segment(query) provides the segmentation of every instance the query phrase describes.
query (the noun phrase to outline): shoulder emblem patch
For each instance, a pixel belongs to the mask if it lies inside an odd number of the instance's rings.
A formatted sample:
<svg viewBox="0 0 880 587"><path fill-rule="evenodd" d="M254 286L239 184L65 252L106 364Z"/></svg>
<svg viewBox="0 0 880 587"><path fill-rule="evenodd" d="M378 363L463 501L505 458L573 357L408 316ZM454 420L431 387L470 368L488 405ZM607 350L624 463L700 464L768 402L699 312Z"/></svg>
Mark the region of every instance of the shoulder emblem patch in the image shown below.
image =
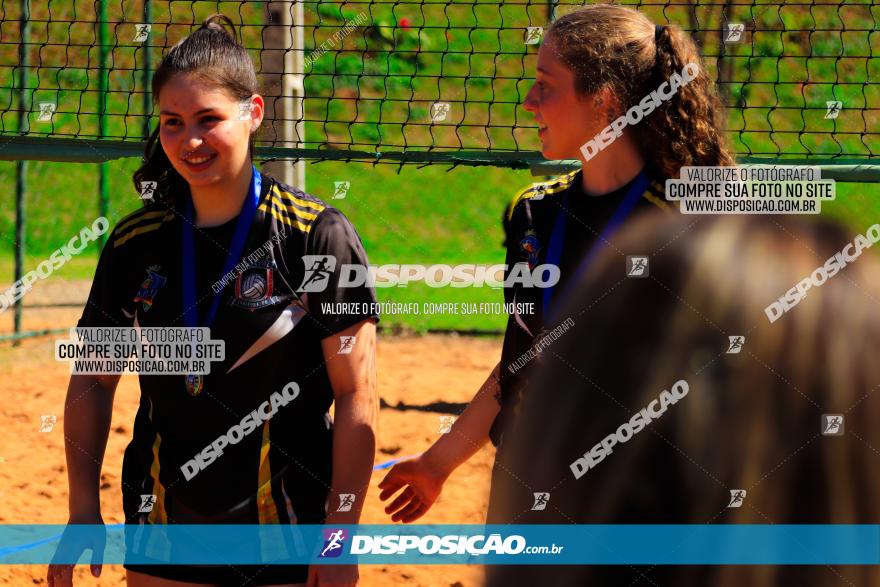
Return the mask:
<svg viewBox="0 0 880 587"><path fill-rule="evenodd" d="M140 302L145 313L150 309L158 292L167 282L167 278L163 276L159 275L158 271L161 270L161 266L155 265L147 269L148 276L141 284L139 289L133 301L136 303Z"/></svg>
<svg viewBox="0 0 880 587"><path fill-rule="evenodd" d="M521 259L527 261L530 270L534 269L538 263L538 257L539 253L542 249L542 245L535 231L530 229L526 231L525 235L520 242L520 251Z"/></svg>

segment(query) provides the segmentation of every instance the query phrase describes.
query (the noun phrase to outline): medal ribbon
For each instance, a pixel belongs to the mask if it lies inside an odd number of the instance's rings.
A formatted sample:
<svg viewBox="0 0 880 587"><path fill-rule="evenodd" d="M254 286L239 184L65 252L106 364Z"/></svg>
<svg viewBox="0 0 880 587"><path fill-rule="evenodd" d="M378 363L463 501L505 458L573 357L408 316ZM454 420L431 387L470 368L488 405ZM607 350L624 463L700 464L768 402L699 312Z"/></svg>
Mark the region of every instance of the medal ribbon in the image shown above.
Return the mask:
<svg viewBox="0 0 880 587"><path fill-rule="evenodd" d="M600 249L620 227L631 212L649 184L650 179L643 169L632 182L625 196L618 206L590 249L580 263L577 270L569 280L562 294L556 301L564 300L580 280L580 276L587 271L591 262ZM545 263L559 266L565 236L567 220L568 191L567 190L560 205L552 232ZM556 317L555 312L558 308L551 306L555 286L543 289L543 321L545 325L553 324Z"/></svg>
<svg viewBox="0 0 880 587"><path fill-rule="evenodd" d="M182 242L183 268L182 285L184 326L189 327L206 326L210 328L220 304L220 292L214 293L211 305L203 321L199 322L196 286L194 231L194 209L191 197L188 197L184 207L184 220L182 224ZM254 165L249 194L245 199L239 214L232 240L219 279L228 274L238 262L242 254L249 230L256 212L261 190L261 175Z"/></svg>

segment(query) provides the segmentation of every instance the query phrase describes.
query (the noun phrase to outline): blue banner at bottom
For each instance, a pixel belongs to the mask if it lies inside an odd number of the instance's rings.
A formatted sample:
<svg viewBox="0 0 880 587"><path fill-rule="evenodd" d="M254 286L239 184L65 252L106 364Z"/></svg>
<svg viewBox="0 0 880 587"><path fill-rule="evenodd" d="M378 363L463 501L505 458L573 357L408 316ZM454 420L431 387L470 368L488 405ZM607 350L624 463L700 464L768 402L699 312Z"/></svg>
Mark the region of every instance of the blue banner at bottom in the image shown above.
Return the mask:
<svg viewBox="0 0 880 587"><path fill-rule="evenodd" d="M288 525L88 525L0 525L0 564L84 564L91 561L93 550L104 564L185 564L189 565L270 564L426 564L659 565L880 565L880 525L368 525L350 526Z"/></svg>

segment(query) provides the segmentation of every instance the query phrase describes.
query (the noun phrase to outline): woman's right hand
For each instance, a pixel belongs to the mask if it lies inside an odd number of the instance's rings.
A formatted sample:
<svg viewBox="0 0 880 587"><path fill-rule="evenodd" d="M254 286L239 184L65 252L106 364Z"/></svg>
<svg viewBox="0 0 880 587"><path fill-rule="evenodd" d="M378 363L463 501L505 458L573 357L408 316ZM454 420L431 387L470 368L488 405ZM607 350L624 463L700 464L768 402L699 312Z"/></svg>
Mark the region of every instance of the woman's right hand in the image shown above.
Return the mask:
<svg viewBox="0 0 880 587"><path fill-rule="evenodd" d="M407 523L415 521L427 512L436 500L448 475L429 463L424 454L395 464L380 483L380 500L385 501L403 487L403 491L385 508L385 512L391 515L393 521L400 521Z"/></svg>
<svg viewBox="0 0 880 587"><path fill-rule="evenodd" d="M100 577L106 541L106 531L102 517L98 514L71 516L60 540L54 556L49 566L47 575L48 587L72 587L73 583L72 579L74 564L70 561L75 561L79 559L85 550L91 550L91 574L95 577Z"/></svg>

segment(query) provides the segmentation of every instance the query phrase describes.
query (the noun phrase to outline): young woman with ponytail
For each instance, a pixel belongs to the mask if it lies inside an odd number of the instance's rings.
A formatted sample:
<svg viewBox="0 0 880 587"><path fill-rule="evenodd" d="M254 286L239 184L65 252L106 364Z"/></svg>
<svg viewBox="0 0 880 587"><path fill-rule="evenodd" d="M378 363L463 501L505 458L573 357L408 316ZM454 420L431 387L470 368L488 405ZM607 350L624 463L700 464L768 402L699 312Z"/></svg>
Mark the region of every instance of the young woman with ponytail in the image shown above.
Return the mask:
<svg viewBox="0 0 880 587"><path fill-rule="evenodd" d="M148 141L144 165L134 174L135 188L155 181L153 201L118 223L103 250L80 327L208 327L211 341L223 341L226 356L211 363L209 374L139 374L141 400L120 475L126 525L217 524L230 525L357 524L373 466L377 404L375 386L375 292L369 288L337 288L339 276L330 266L306 262L334 257L338 264L369 264L359 238L349 221L338 211L314 197L260 173L252 163L253 137L263 120L264 100L259 94L254 66L228 18L217 14L169 51L153 76L153 95L159 110L159 125ZM70 525L103 525L99 495L100 474L119 374L71 376L64 417L70 489ZM171 564L179 547L140 543L142 534L131 532L127 551L149 557L150 564L126 564L129 587L169 587L195 584L228 586L356 585L357 566L203 565ZM304 551L289 532L278 533L292 540L240 545L278 561ZM72 565L54 564L48 569L50 587L71 585ZM325 315L321 308L339 303L365 309L363 314ZM100 574L101 540L94 540L92 574ZM327 411L335 401L335 426Z"/></svg>
<svg viewBox="0 0 880 587"><path fill-rule="evenodd" d="M550 26L538 54L536 80L526 97L523 108L534 114L546 159L581 159L583 169L518 194L507 211L505 223L508 271L517 263L526 263L533 269L541 265L557 265L560 279L553 287L541 288L517 286L505 288L505 301L532 305L533 313L516 313L509 318L500 362L452 427L421 456L394 465L380 485L380 499L388 499L403 489L385 509L395 521L413 522L433 505L449 475L490 440L499 448L492 479L513 474L503 464L502 438L515 432L508 425L517 410L528 379L548 343L562 335L577 317L557 313L596 254L612 244L617 230L643 210L661 208L676 214L664 200L664 179L677 177L682 166L734 165L734 159L723 139L724 109L691 38L678 27L656 25L636 10L614 5L591 5L560 17ZM602 131L640 103L648 113L637 124L618 125L609 142ZM495 513L491 498L488 522L509 522L508 516ZM603 141L602 148L585 147L589 142ZM560 418L577 417L573 414L559 414ZM625 260L620 258L622 279ZM583 300L585 310L592 300Z"/></svg>

